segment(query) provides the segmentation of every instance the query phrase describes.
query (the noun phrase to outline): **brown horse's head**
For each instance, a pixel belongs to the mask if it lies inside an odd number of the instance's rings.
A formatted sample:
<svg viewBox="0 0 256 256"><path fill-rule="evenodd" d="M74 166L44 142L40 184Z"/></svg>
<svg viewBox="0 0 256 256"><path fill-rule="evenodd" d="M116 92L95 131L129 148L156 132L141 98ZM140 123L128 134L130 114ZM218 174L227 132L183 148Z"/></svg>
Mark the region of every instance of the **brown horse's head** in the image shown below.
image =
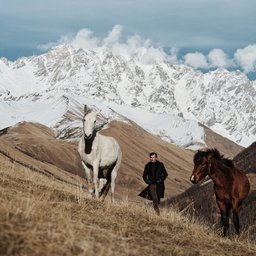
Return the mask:
<svg viewBox="0 0 256 256"><path fill-rule="evenodd" d="M206 177L209 171L210 163L212 155L207 151L208 152L201 151L197 150L199 151L194 155L194 167L190 180L193 184L196 184L201 180Z"/></svg>

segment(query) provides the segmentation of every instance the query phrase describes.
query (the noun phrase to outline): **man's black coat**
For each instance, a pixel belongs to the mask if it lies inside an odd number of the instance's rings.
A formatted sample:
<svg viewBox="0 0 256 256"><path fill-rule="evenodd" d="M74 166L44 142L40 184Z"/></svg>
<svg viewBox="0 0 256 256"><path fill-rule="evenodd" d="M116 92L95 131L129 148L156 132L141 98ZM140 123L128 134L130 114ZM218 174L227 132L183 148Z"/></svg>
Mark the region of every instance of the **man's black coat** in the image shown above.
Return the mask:
<svg viewBox="0 0 256 256"><path fill-rule="evenodd" d="M157 186L157 192L158 198L163 198L164 196L165 186L164 182L168 175L164 166L162 162L159 162L157 159L156 164L156 170L155 175L152 173L151 162L148 162L145 166L143 176L144 181L149 185L153 184L156 184ZM152 196L148 195L149 190L149 186L147 188L142 191L139 195L140 196L145 197L143 198L151 199L151 197Z"/></svg>

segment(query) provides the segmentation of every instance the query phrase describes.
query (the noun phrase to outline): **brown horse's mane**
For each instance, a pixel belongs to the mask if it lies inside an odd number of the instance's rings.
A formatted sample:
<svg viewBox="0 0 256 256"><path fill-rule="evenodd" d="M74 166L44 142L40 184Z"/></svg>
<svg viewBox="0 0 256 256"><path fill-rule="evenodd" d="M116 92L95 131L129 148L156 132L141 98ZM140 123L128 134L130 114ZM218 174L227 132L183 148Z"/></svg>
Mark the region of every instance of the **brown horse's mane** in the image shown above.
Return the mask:
<svg viewBox="0 0 256 256"><path fill-rule="evenodd" d="M212 157L217 160L221 162L228 167L234 167L234 165L232 161L232 160L225 158L224 155L220 154L220 152L215 148L213 149L208 149L206 152L207 156L209 154L213 154Z"/></svg>

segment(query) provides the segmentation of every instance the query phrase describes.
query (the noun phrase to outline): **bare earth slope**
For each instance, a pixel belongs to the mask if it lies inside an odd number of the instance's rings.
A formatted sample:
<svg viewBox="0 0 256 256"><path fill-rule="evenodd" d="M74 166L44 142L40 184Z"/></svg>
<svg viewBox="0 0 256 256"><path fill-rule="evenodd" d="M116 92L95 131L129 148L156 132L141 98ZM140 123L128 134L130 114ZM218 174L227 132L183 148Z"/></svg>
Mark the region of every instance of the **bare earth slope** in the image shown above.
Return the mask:
<svg viewBox="0 0 256 256"><path fill-rule="evenodd" d="M122 164L117 179L117 185L116 190L117 194L117 198L122 199L139 201L143 200L136 195L145 187L142 177L144 166L148 161L148 153L154 151L158 153L158 159L163 162L169 175L166 181L166 199L179 194L191 186L189 179L193 165L192 161L194 152L183 149L168 143L149 133L134 123L112 122L107 129L101 131L102 134L115 137L120 144L123 154ZM76 180L79 177L84 178L84 173L77 150L77 140L74 141L60 140L55 139L53 131L45 126L33 123L23 122L13 127L9 128L7 134L2 135L0 139L4 141L1 143L0 150L5 151L4 143L8 143L9 147L8 152L12 157L17 156L24 165L29 165L36 169L44 169L44 172L59 176L69 176ZM227 140L223 140L222 147L232 156L236 150L237 154L240 148ZM217 135L209 132L210 135L206 136L213 139L211 145L216 147L220 147L219 139L213 144L214 139ZM85 180L78 179L85 186Z"/></svg>
<svg viewBox="0 0 256 256"><path fill-rule="evenodd" d="M163 141L159 138L148 133L144 130L137 126L126 123L112 122L109 128L102 131L100 133L115 137L120 144L123 154L122 164L117 179L117 186L116 190L118 198L122 199L125 198L131 200L141 200L137 195L145 186L141 176L143 172L144 166L147 162L149 152L154 151L158 153L160 161L163 161L169 174L166 184L166 197L180 193L190 186L189 181L189 177L192 166L191 162L193 153L190 151L182 149ZM52 130L39 124L29 123L25 122L8 129L8 133L0 137L2 141L0 148L4 153L7 150L5 144L8 144L8 153L12 158L16 157L24 165L50 173L60 176L62 175L76 177L84 177L84 172L82 168L77 150L77 141L65 141L55 139ZM61 172L57 174L53 170L57 169Z"/></svg>
<svg viewBox="0 0 256 256"><path fill-rule="evenodd" d="M166 196L167 198L172 195L176 195L183 191L190 186L189 179L190 171L191 173L193 152L177 147L166 142L157 137L150 134L138 126L124 123L112 122L109 128L100 132L103 134L113 136L117 139L120 144L123 154L122 164L118 178L119 190L123 196L127 195L127 191L129 191L129 197L136 198L136 196L145 186L142 176L145 164L149 161L149 153L153 151L157 152L159 161L163 162L169 175L166 181Z"/></svg>
<svg viewBox="0 0 256 256"><path fill-rule="evenodd" d="M244 149L243 147L218 134L214 132L210 129L204 126L203 125L206 137L205 139L206 143L209 148L216 148L223 154L227 157L232 158Z"/></svg>

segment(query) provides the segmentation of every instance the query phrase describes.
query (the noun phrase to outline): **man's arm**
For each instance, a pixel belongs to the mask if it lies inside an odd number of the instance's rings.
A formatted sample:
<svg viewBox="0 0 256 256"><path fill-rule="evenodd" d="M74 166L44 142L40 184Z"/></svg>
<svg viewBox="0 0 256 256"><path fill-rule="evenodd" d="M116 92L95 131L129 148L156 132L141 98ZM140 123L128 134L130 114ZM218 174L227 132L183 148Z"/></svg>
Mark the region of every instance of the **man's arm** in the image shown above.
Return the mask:
<svg viewBox="0 0 256 256"><path fill-rule="evenodd" d="M160 163L161 167L161 178L162 179L158 180L157 181L158 184L163 183L166 178L167 178L168 174L163 163Z"/></svg>
<svg viewBox="0 0 256 256"><path fill-rule="evenodd" d="M145 164L143 175L143 179L146 184L151 184L151 180L150 182L148 175L148 170Z"/></svg>

